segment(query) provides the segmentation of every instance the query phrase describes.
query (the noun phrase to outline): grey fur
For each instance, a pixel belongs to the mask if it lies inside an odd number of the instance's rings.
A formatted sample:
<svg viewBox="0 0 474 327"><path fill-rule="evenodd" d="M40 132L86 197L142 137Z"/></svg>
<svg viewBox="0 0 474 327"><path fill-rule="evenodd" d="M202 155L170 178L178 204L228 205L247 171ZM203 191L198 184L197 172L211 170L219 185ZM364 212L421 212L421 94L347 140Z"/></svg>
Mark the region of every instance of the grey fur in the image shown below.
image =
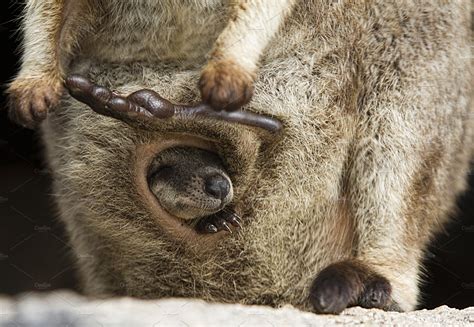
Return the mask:
<svg viewBox="0 0 474 327"><path fill-rule="evenodd" d="M388 279L393 288L392 299L403 310L412 310L418 303L423 253L433 236L442 229L455 208L456 196L465 190L473 146L472 60L470 34L470 1L300 1L264 54L253 100L245 109L275 115L285 123L281 138L269 139L248 128L198 120L177 125L169 121L146 130L132 127L112 119L99 116L68 97L42 127L49 162L54 172L54 188L61 219L67 226L86 292L98 296L123 294L147 298L176 296L197 297L213 301L279 305L288 303L309 310L308 288L317 273L331 263L350 258L357 258ZM147 144L156 145L175 136L171 132L210 140L224 160L234 185L234 203L243 217L244 227L240 232L205 241L190 234L176 237L137 189L136 175L137 151ZM152 88L171 101L188 103L199 99L196 81L210 40L200 39L196 57L192 53L183 65L179 56L158 62L149 56L146 61L114 65L93 60L88 74L96 81L126 93L145 87ZM130 12L122 11L119 16L109 17L118 24L135 19ZM214 8L199 12L199 19L213 21ZM115 55L102 42L96 45L106 57ZM112 30L105 28L97 39L108 38ZM153 19L154 29L159 30L161 21ZM198 37L214 38L216 33L206 33Z"/></svg>

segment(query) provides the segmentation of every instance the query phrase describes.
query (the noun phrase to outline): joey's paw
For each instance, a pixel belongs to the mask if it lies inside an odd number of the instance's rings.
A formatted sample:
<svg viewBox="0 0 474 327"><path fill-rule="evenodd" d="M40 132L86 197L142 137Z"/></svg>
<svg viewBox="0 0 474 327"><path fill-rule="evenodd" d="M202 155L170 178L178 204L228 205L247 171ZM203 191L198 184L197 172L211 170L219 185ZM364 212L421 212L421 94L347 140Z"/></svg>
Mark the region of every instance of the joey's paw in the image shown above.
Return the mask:
<svg viewBox="0 0 474 327"><path fill-rule="evenodd" d="M235 228L241 228L241 218L234 212L225 208L224 210L213 215L206 217L202 218L198 223L196 227L196 231L203 234L211 234L216 233L222 231L226 231L232 233Z"/></svg>
<svg viewBox="0 0 474 327"><path fill-rule="evenodd" d="M338 314L348 307L358 305L367 308L387 308L391 298L391 285L387 279L379 275L366 266L356 261L343 261L331 265L321 271L311 285L309 299L316 312L323 313Z"/></svg>
<svg viewBox="0 0 474 327"><path fill-rule="evenodd" d="M62 83L51 78L18 78L12 83L8 89L9 99L9 115L10 119L23 126L29 128L33 128L39 123L46 118L48 112L54 109L59 103L63 89Z"/></svg>
<svg viewBox="0 0 474 327"><path fill-rule="evenodd" d="M217 61L210 61L204 69L199 82L202 100L216 110L222 110L231 111L236 110L249 102L253 94L254 74L249 72L231 60L221 60Z"/></svg>

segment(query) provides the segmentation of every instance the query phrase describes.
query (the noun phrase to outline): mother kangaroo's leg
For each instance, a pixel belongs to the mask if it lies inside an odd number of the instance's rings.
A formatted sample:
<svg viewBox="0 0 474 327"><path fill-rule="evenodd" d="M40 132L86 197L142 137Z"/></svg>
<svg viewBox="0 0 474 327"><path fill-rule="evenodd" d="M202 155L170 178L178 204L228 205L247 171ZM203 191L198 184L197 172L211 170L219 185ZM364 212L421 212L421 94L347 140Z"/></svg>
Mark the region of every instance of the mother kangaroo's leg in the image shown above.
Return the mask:
<svg viewBox="0 0 474 327"><path fill-rule="evenodd" d="M343 189L345 205L354 227L355 246L348 261L334 264L321 271L311 287L310 301L318 312L338 312L351 305L361 305L386 309L413 310L418 303L418 284L424 250L435 233L440 230L455 206L455 196L464 189L473 147L472 61L470 54L470 20L469 1L450 2L447 7L428 1L423 2L425 7L431 8L428 16L419 16L419 9L407 0L403 5L388 1L371 12L382 15L376 20L384 32L375 37L370 36L373 31L361 37L361 44L373 41L374 47L361 46L351 57L357 58L357 52L363 60L359 61L364 90L357 103L355 134L348 157ZM401 11L418 23L411 25L399 18ZM448 12L453 15L441 23L436 18ZM400 34L412 36L399 39ZM392 16L390 23L385 18Z"/></svg>
<svg viewBox="0 0 474 327"><path fill-rule="evenodd" d="M438 137L444 127L435 123L430 136L425 133L420 125L423 108L416 112L391 111L381 114L374 113L361 129L350 156L351 162L347 174L346 199L355 227L356 248L353 259L335 263L322 270L312 284L310 291L310 301L316 311L324 313L337 313L349 306L355 305L401 311L414 310L418 300L418 284L423 252L433 234L439 229L455 201L456 181L462 179L467 166L459 169L450 151L462 151L462 134L466 135L461 128L452 130L452 134L446 138ZM450 117L453 124L460 122L462 117ZM459 148L455 149L449 148L455 139Z"/></svg>

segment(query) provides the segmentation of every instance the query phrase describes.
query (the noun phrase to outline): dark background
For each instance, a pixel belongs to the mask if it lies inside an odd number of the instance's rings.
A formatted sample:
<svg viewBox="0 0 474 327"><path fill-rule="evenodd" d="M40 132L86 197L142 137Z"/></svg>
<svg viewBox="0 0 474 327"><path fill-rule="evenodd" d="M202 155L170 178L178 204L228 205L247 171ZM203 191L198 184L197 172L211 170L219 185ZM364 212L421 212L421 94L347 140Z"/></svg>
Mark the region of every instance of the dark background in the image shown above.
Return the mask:
<svg viewBox="0 0 474 327"><path fill-rule="evenodd" d="M1 0L0 5L0 43L2 50L0 81L2 88L0 101L0 292L13 295L20 292L47 291L59 288L68 288L77 289L74 266L63 228L56 218L54 207L50 195L51 190L49 173L43 162L41 144L37 133L12 125L7 119L5 109L4 86L14 75L18 68L18 42L19 36L17 22L22 7L14 1ZM474 205L474 192L470 191L459 200L459 213L444 235L441 235L430 249L426 262L426 276L422 291L424 300L421 307L432 308L443 304L459 308L474 306ZM474 189L474 174L470 175L470 186Z"/></svg>

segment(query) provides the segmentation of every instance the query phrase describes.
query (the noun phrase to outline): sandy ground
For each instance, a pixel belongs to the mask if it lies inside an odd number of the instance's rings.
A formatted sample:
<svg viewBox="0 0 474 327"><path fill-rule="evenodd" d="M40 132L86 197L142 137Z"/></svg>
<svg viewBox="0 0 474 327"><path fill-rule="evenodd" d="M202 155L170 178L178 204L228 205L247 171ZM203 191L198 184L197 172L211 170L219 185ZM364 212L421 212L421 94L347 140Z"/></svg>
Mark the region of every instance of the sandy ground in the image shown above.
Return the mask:
<svg viewBox="0 0 474 327"><path fill-rule="evenodd" d="M191 299L174 299L147 301L125 298L106 300L89 300L69 292L56 292L47 294L26 294L15 299L7 298L0 298L0 326L72 326L77 327L88 326L242 326L350 326L354 325L375 326L474 326L474 307L463 310L452 309L445 306L432 310L423 310L406 313L385 312L378 310L368 310L360 308L352 308L348 309L338 316L326 315L317 315L300 311L289 306L279 309L275 309L259 306L248 306L224 304L210 304L203 301Z"/></svg>

